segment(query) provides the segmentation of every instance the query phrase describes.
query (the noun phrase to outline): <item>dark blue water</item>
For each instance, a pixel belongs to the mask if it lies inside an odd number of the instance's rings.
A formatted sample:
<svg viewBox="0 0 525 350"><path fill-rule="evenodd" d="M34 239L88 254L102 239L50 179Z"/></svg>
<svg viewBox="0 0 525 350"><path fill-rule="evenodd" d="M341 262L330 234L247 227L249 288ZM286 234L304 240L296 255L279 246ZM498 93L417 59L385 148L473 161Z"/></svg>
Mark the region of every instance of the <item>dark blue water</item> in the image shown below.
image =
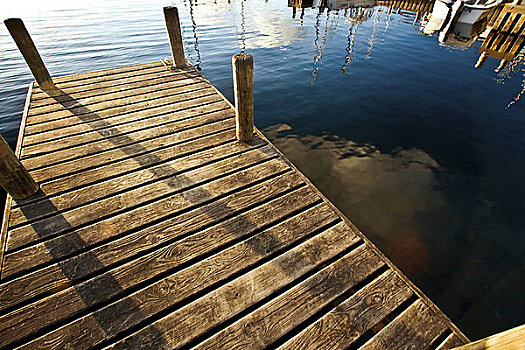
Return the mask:
<svg viewBox="0 0 525 350"><path fill-rule="evenodd" d="M436 36L422 36L413 14L387 14L381 6L366 10L366 19L360 23L345 17L343 12L307 8L301 20L299 10L294 20L286 0L260 1L177 1L173 2L108 0L83 2L57 1L49 3L33 1L5 6L3 15L23 18L52 75L63 75L163 59L170 56L163 20L162 6L177 5L181 13L186 54L227 97L232 98L231 56L244 48L255 57L255 117L257 126L375 243L471 338L475 339L522 324L525 320L525 239L523 232L525 225L525 101L520 100L506 108L525 88L524 64L509 67L498 74L493 71L498 61L489 59L481 69L473 69L479 53L475 48L461 50L440 45ZM0 29L0 133L14 146L28 84L32 78L6 29Z"/></svg>

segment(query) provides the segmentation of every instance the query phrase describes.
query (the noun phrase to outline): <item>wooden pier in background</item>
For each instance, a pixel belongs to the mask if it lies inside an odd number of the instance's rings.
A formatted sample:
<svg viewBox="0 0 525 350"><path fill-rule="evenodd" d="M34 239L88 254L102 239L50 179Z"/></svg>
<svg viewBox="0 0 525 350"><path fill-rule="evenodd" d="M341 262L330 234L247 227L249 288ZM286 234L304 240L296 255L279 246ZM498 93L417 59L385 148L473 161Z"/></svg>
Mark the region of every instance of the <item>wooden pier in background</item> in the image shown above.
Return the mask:
<svg viewBox="0 0 525 350"><path fill-rule="evenodd" d="M30 85L15 154L39 186L38 193L20 201L8 196L1 235L0 318L0 349L139 349L228 349L232 348L327 349L448 349L467 343L468 339L344 216L256 129L253 138L243 130L245 142L237 141L235 109L193 66L179 63L179 68L160 61L51 79L53 88L42 90L35 84ZM249 86L236 87L236 98L244 106L237 116L250 124ZM251 84L249 78L237 76L236 84Z"/></svg>

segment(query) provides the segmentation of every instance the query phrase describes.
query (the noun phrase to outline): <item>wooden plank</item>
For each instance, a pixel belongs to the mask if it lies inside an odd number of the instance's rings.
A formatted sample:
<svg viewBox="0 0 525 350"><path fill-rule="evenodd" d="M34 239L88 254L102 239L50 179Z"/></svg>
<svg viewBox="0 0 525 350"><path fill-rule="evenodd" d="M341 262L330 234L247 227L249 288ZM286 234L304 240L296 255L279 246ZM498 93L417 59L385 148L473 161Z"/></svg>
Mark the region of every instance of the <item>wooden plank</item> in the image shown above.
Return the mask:
<svg viewBox="0 0 525 350"><path fill-rule="evenodd" d="M514 22L518 14L514 13L511 13L509 17L503 26L503 27L501 30L501 32L505 33L509 33L511 28L511 26Z"/></svg>
<svg viewBox="0 0 525 350"><path fill-rule="evenodd" d="M102 140L107 140L115 137L133 134L133 132L140 132L144 133L146 129L153 130L153 135L156 130L174 128L178 130L186 129L200 125L199 120L213 112L225 112L226 107L224 103L219 104L215 103L184 110L177 112L140 120L135 122L123 124L116 126L107 125L103 119L98 124L106 125L107 127L71 137L66 137L46 142L22 147L27 157L59 151L63 149L74 147ZM193 102L198 105L199 101Z"/></svg>
<svg viewBox="0 0 525 350"><path fill-rule="evenodd" d="M187 72L179 74L174 74L167 70L162 70L160 71L118 80L122 83L125 79L125 84L115 85L117 86L106 87L104 83L100 83L89 85L89 90L84 90L88 87L80 87L78 93L76 88L66 88L53 92L50 96L47 92L43 98L38 98L39 95L34 96L33 100L31 103L31 108L39 108L57 103L57 99L67 99L68 96L75 99L84 99L101 96L115 92L119 92L150 85L154 85L173 80L183 79L188 76L193 77L200 75L198 72Z"/></svg>
<svg viewBox="0 0 525 350"><path fill-rule="evenodd" d="M141 225L160 217L162 213L169 214L203 202L238 188L243 182L263 178L269 174L287 170L285 164L279 160L271 159L275 154L262 150L255 150L247 156L240 155L231 160L224 161L221 166L214 164L205 168L201 168L176 178L158 182L99 201L43 220L29 225L19 227L10 231L6 244L6 253L10 252L56 236L60 239L61 235L71 231L78 232L86 229L98 231L109 225L117 229L113 234ZM52 254L56 258L66 253L72 253L71 248L67 251L56 249L63 252ZM53 203L47 202L42 205L53 211ZM107 223L116 219L122 226ZM229 173L251 166L251 167L233 174ZM40 258L35 255L32 260L37 262ZM133 221L124 224L123 220ZM61 239L69 240L67 235ZM263 174L254 174L261 170ZM164 205L169 208L157 208ZM109 217L118 213L116 217ZM129 208L131 211L122 211ZM253 166L263 161L264 163ZM194 187L202 183L200 187Z"/></svg>
<svg viewBox="0 0 525 350"><path fill-rule="evenodd" d="M173 181L174 176L165 180L156 182L104 199L67 211L62 212L44 219L10 231L12 235L23 235L37 227L39 237L56 236L82 225L94 223L102 220L107 217L121 213L140 205L156 200L160 200L167 195L173 194L229 174L238 170L269 159L275 156L266 148L253 150L186 173L177 174L177 182ZM34 249L30 247L11 254L8 252L5 257L4 276L19 272L26 268L39 265L63 256L57 254L52 254L44 251L45 255L36 253L41 251L38 247ZM47 202L45 206L40 205L45 213L55 209L54 203ZM166 172L177 170L165 167ZM63 253L70 254L74 252L68 251ZM132 176L130 181L135 181Z"/></svg>
<svg viewBox="0 0 525 350"><path fill-rule="evenodd" d="M190 135L194 137L205 134L213 130L217 131L226 129L234 125L233 115L231 110L221 110L219 111L197 116L190 120L184 120L176 122L167 126L166 125L144 130L140 130L125 134L103 139L90 143L61 150L51 153L38 154L33 154L31 158L22 159L22 164L29 170L47 167L70 160L82 158L92 155L100 154L104 158L106 152L113 149L118 149L120 152L129 156L136 155L141 152L144 153L142 146L142 141L168 135L178 140L185 139ZM54 170L58 169L54 166Z"/></svg>
<svg viewBox="0 0 525 350"><path fill-rule="evenodd" d="M353 295L327 314L283 345L278 349L347 349L391 313L400 305L414 295L412 291L393 271L389 270Z"/></svg>
<svg viewBox="0 0 525 350"><path fill-rule="evenodd" d="M131 113L98 120L86 123L67 126L39 133L26 135L23 146L27 149L31 145L56 142L62 139L68 142L68 146L85 143L77 140L85 135L90 140L96 139L94 135L98 135L99 138L106 137L110 137L114 132L115 128L122 132L126 132L139 129L139 128L156 127L172 122L191 118L197 115L221 110L229 107L223 101L212 95L213 96L206 96L179 103L176 105L162 106L135 113Z"/></svg>
<svg viewBox="0 0 525 350"><path fill-rule="evenodd" d="M51 169L36 170L32 172L35 179L40 182L42 191L48 196L53 196L59 193L66 193L114 177L120 176L128 173L130 169L138 170L168 161L187 156L205 149L215 147L235 140L235 133L230 129L225 131L195 139L182 143L176 143L175 145L161 144L168 147L158 149L133 157L120 160L116 159L116 162L104 163L89 169L82 169L82 172L58 177L52 175L62 175L60 172L49 174ZM43 176L51 176L52 179L47 179ZM140 144L149 146L150 142ZM151 141L156 141L159 139L155 139ZM254 144L260 141L256 140ZM25 201L24 203L33 203ZM114 159L110 157L107 159Z"/></svg>
<svg viewBox="0 0 525 350"><path fill-rule="evenodd" d="M188 74L192 71L180 72L174 72L160 67L155 69L146 71L139 71L127 77L111 81L92 83L84 85L67 87L67 86L62 85L60 90L74 97L87 97L90 95L97 95L99 89L113 88L115 91L120 90L126 90L128 85L137 82L146 80L155 77L159 77L174 74ZM44 93L37 89L35 91L32 102L37 103L41 101L43 103L47 101L49 103L54 100L51 96L46 93Z"/></svg>
<svg viewBox="0 0 525 350"><path fill-rule="evenodd" d="M150 348L161 349L171 349L182 346L267 297L328 261L360 241L345 224L341 223L332 228L312 238L300 245L229 283L156 321L133 334L112 345L108 349ZM223 268L213 268L203 273L194 273L191 279L193 284L200 280L202 275L216 274L221 272ZM165 296L158 294L150 298L160 303ZM148 307L147 303L135 300L142 310ZM257 252L264 251L263 247L255 246L251 248ZM227 266L239 262L226 259ZM158 338L155 333L159 333L163 336Z"/></svg>
<svg viewBox="0 0 525 350"><path fill-rule="evenodd" d="M118 73L130 72L154 68L163 68L162 62L158 61L150 62L111 68L75 74L56 77L53 77L53 80L58 83L73 81L92 78L94 77L107 76Z"/></svg>
<svg viewBox="0 0 525 350"><path fill-rule="evenodd" d="M260 138L251 144L233 142L192 154L188 156L177 158L171 161L158 164L152 167L142 168L136 171L129 172L122 176L105 181L96 183L88 187L82 187L77 190L64 193L57 196L46 196L45 200L53 205L53 211L49 212L50 208L46 208L39 202L35 202L16 208L12 209L10 220L10 228L36 221L50 214L54 215L61 211L68 210L113 196L120 192L129 191L138 186L144 186L154 181L183 174L189 171L188 178L193 175L190 170L194 169L193 174L206 170L205 168L195 169L201 167L207 166L209 171L210 167L221 167L226 168L224 159L236 162L236 158L243 152L249 152L265 144ZM70 182L72 188L78 187L74 182ZM260 151L268 154L267 149Z"/></svg>
<svg viewBox="0 0 525 350"><path fill-rule="evenodd" d="M511 34L517 35L521 35L521 36L525 35L525 33L523 33L524 29L525 28L521 28L525 25L525 14L521 14L520 18L515 26L511 32Z"/></svg>
<svg viewBox="0 0 525 350"><path fill-rule="evenodd" d="M59 90L48 99L36 101L31 104L30 116L34 116L43 114L47 114L72 108L80 104L84 106L89 106L109 101L123 98L127 98L147 92L152 92L180 88L182 87L187 88L192 84L203 81L202 77L199 73L188 72L190 73L176 75L172 74L164 74L154 79L143 80L128 84L125 90L115 91L114 87L104 88L96 90L97 94L90 93L90 96L83 98L74 97L63 91Z"/></svg>
<svg viewBox="0 0 525 350"><path fill-rule="evenodd" d="M159 101L154 105L143 104L143 108L139 108L135 111L125 112L121 114L107 113L104 111L94 114L82 115L81 118L74 118L66 120L61 120L47 124L42 124L34 126L28 126L30 130L25 135L31 135L40 133L51 132L61 133L71 132L72 136L76 133L82 130L75 130L78 128L91 129L92 131L105 128L113 124L119 124L119 120L125 123L135 120L139 120L168 113L167 106L171 106L173 108L172 112L177 112L182 110L205 105L207 101L209 103L220 101L216 97L204 90L200 90L194 94L185 96L175 95Z"/></svg>
<svg viewBox="0 0 525 350"><path fill-rule="evenodd" d="M2 318L0 329L0 345L4 340L11 341L15 338L20 339L48 325L68 318L91 306L96 305L128 289L157 275L169 273L167 277L158 280L137 293L147 299L158 287L165 285L169 281L178 280L183 281L212 266L208 260L202 260L183 269L177 268L206 254L219 250L210 258L223 265L228 258L239 263L235 266L209 277L209 281L203 280L204 285L187 286L185 291L183 282L174 297L180 301L185 293L189 293L186 297L212 283L216 283L237 271L292 244L296 239L293 228L310 226L299 237L306 236L309 232L328 224L336 218L325 205L324 210L318 207L300 215L282 222L228 248L222 251L218 242L227 244L229 240L235 242L271 222L259 217L259 225L246 217L238 217L229 222L170 245L110 271L26 307L26 312L18 310ZM62 339L64 334L85 340L83 336L77 333L79 324L84 324L86 318L92 318L99 314L113 315L123 304L130 303L124 300L108 306L102 310L76 320L62 328L58 333ZM119 330L134 326L137 322L142 321L145 315L133 314L133 310L127 310L126 323L109 327ZM100 290L99 285L109 278L114 279L120 288ZM8 335L9 326L23 320L23 326L19 327L16 337ZM160 305L152 303L149 313L153 314L162 310L166 305L166 300ZM259 242L266 243L264 251L257 251L247 256L248 252ZM93 339L90 335L90 340L79 347L92 346L105 338ZM46 343L57 335L46 336L39 342ZM290 209L272 215L278 218ZM111 323L122 323L117 319L110 319ZM217 241L216 237L224 238L226 241ZM89 295L89 302L85 301L84 295ZM310 198L315 201L315 194ZM29 317L27 310L32 310ZM70 345L76 345L74 340Z"/></svg>
<svg viewBox="0 0 525 350"><path fill-rule="evenodd" d="M192 210L154 225L129 234L70 258L66 261L52 264L34 272L5 283L0 291L0 310L39 296L57 292L70 287L72 283L87 276L96 274L105 267L115 265L121 260L140 255L151 250L160 248L192 233L198 235L189 238L189 242L195 242L195 239L201 239L200 231L207 235L212 230L222 230L218 225L228 228L232 225L238 226L238 230L253 228L251 224L260 222L257 209L251 210L244 214L245 208L255 207L260 203L270 202L270 210L266 205L262 209L262 214L267 216L269 221L276 215L287 214L286 204L290 205L290 210L297 208L296 203L290 204L292 200L298 202L298 196L305 196L305 203L300 204L299 208L308 205L310 196L309 191L304 189L299 189L281 198L279 196L301 185L302 181L298 176L288 173L268 180L264 182ZM237 230L230 231L234 234L242 236ZM271 205L275 205L275 211L271 210ZM93 259L99 263L93 264ZM220 224L221 219L226 221ZM216 237L212 234L210 238Z"/></svg>
<svg viewBox="0 0 525 350"><path fill-rule="evenodd" d="M92 77L79 79L80 74L66 77L53 78L57 87L61 89L68 88L73 88L83 86L87 86L99 83L104 83L108 86L115 84L120 85L121 80L131 77L144 75L152 73L165 71L167 69L158 61L158 66L141 69L140 68L128 70L124 72L116 72L104 74L96 73L98 72L82 73L83 74L89 74L94 73ZM35 89L35 97L39 97L44 98L49 96L40 89ZM186 71L190 71L189 67Z"/></svg>
<svg viewBox="0 0 525 350"><path fill-rule="evenodd" d="M154 105L146 105L146 104L134 111L125 112L121 114L114 114L110 113L106 115L104 112L100 112L95 115L82 115L82 118L70 118L63 120L53 121L49 123L30 126L26 134L30 136L47 133L53 133L73 136L83 131L91 131L104 128L110 125L114 125L127 122L144 119L148 117L165 114L170 112L169 107L171 107L171 112L174 112L199 106L205 104L205 101L216 102L221 101L214 94L197 94L191 98L182 99L178 94L156 101Z"/></svg>
<svg viewBox="0 0 525 350"><path fill-rule="evenodd" d="M7 239L9 218L10 218L11 207L15 204L13 198L7 193L4 209L3 219L1 228L0 237L0 281L2 278L2 272L4 260L5 244ZM33 90L34 82L31 82L28 87L28 91L27 93L18 134L18 137L15 149L15 154L18 158L20 157L21 147L24 135L25 125L27 115Z"/></svg>
<svg viewBox="0 0 525 350"><path fill-rule="evenodd" d="M459 337L452 333L439 345L436 348L436 350L446 350L451 349L457 346L463 345L464 343Z"/></svg>
<svg viewBox="0 0 525 350"><path fill-rule="evenodd" d="M411 348L418 349L425 349L443 333L448 329L442 319L429 309L427 305L419 298L406 310L379 332L369 341L362 346L359 350L375 350L386 349L390 350Z"/></svg>
<svg viewBox="0 0 525 350"><path fill-rule="evenodd" d="M193 349L224 349L239 348L260 349L271 348L273 343L328 305L340 295L349 291L385 265L375 253L364 245L351 252L306 280L225 329L224 329Z"/></svg>
<svg viewBox="0 0 525 350"><path fill-rule="evenodd" d="M177 153L170 153L180 150L185 153L190 153L194 149L205 147L207 142L216 142L221 143L221 135L224 142L231 141L231 131L234 127L233 118L218 121L218 122L182 131L181 134L166 135L141 142L138 146L134 144L74 159L45 168L30 171L33 177L39 181L42 189L46 188L45 193L48 195L75 188L68 185L73 180L75 185L81 187L87 184L94 183L102 179L127 172L132 169L150 166L163 159L176 157ZM108 173L104 174L103 169L107 169Z"/></svg>
<svg viewBox="0 0 525 350"><path fill-rule="evenodd" d="M127 112L135 111L142 106L150 106L155 105L156 100L176 95L182 100L187 99L194 93L200 90L206 90L210 88L209 83L198 81L197 78L187 80L194 80L191 84L177 88L150 91L150 89L134 89L138 93L129 97L125 97L114 100L108 100L96 103L87 107L80 104L71 104L69 101L70 108L61 107L60 110L36 115L29 115L27 121L27 125L46 124L58 120L68 118L76 118L85 121L80 117L84 115L92 116L101 112L105 112L98 118Z"/></svg>
<svg viewBox="0 0 525 350"><path fill-rule="evenodd" d="M499 349L512 350L523 350L525 343L525 324L514 328L497 334L471 343L461 346L454 348L456 350L495 350Z"/></svg>

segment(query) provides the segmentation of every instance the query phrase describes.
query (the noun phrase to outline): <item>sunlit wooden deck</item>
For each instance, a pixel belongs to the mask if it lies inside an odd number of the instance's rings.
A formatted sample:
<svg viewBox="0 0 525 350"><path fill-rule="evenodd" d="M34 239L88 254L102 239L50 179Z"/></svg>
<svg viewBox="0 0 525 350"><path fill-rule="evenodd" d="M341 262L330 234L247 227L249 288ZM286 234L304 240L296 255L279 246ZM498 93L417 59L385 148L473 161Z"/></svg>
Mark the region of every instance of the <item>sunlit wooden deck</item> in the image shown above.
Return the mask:
<svg viewBox="0 0 525 350"><path fill-rule="evenodd" d="M58 89L52 97L35 86L30 87L16 153L42 189L37 195L17 203L9 196L2 229L2 258L0 289L0 347L30 349L138 348L157 349L186 348L378 349L446 349L468 342L462 333L344 217L259 133L249 144L236 141L234 111L228 101L193 67L169 71L161 61L53 79Z"/></svg>

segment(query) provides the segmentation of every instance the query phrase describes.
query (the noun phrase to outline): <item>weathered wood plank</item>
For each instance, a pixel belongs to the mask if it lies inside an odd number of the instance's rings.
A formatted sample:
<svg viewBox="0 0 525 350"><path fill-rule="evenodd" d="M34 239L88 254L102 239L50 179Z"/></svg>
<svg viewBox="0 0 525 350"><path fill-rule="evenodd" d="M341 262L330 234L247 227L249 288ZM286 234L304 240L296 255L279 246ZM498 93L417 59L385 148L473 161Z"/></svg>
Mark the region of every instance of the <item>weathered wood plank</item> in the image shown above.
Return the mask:
<svg viewBox="0 0 525 350"><path fill-rule="evenodd" d="M525 324L511 329L486 338L461 346L454 348L454 350L495 350L499 349L512 350L523 350L525 346Z"/></svg>
<svg viewBox="0 0 525 350"><path fill-rule="evenodd" d="M15 236L22 236L35 230L39 238L63 234L79 226L95 223L113 215L117 215L138 206L157 200L161 200L167 195L171 195L206 182L211 181L252 165L269 159L275 155L266 148L252 150L247 152L207 166L201 167L187 173L177 174L177 180L173 177L128 191L105 199L64 212L55 215L19 228L14 229L9 233ZM4 276L8 276L12 273L16 273L25 268L27 264L18 264L10 262L11 258L18 262L24 261L32 267L62 256L58 254L48 254L40 255L35 253L35 249L27 248L11 254L8 252L5 257ZM47 202L44 211L56 210L53 203ZM204 185L201 191L208 191L215 187ZM166 167L167 172L171 171L177 172ZM228 191L226 186L222 191ZM66 254L74 253L69 250ZM135 180L132 176L131 181ZM8 245L10 241L8 236Z"/></svg>
<svg viewBox="0 0 525 350"><path fill-rule="evenodd" d="M50 122L62 119L73 118L84 121L81 116L86 115L94 117L103 112L103 115L98 117L103 117L120 113L135 111L143 106L149 107L154 105L160 99L176 95L182 100L187 99L200 90L209 91L210 85L206 82L197 81L198 78L188 79L189 80L196 80L187 85L177 88L148 91L148 88L142 89L139 94L114 100L109 100L96 103L92 105L85 106L81 103L74 103L68 102L69 108L61 108L57 111L35 115L28 116L27 125L49 124Z"/></svg>
<svg viewBox="0 0 525 350"><path fill-rule="evenodd" d="M345 224L342 223L312 238L293 249L210 293L188 305L175 311L109 347L109 349L149 348L164 349L171 349L182 346L214 327L234 316L316 268L354 244L360 241ZM221 268L212 268L198 274L192 273L191 284L195 286L203 276L220 273ZM151 296L150 299L159 302L166 296L160 293ZM145 309L148 304L135 300L141 309ZM230 266L239 262L226 259L226 264ZM254 251L265 251L263 247L253 246ZM156 337L152 328L161 333L163 337ZM168 284L174 286L181 284Z"/></svg>
<svg viewBox="0 0 525 350"><path fill-rule="evenodd" d="M155 77L161 77L167 75L187 74L191 73L191 70L177 72L179 71L170 71L161 66L154 69L141 71L136 71L136 73L116 80L90 83L85 85L73 86L67 86L61 83L59 89L74 97L87 97L90 95L99 95L99 89L106 89L110 88L116 91L121 90L126 90L128 85L133 83L151 79ZM44 103L47 101L54 101L54 99L47 94L35 89L35 93L32 102L37 103L41 101Z"/></svg>
<svg viewBox="0 0 525 350"><path fill-rule="evenodd" d="M224 349L239 348L264 349L270 346L280 338L326 306L337 297L353 288L359 283L369 277L380 268L384 266L384 262L372 251L364 245L351 252L311 277L242 319L213 336L194 349Z"/></svg>
<svg viewBox="0 0 525 350"><path fill-rule="evenodd" d="M0 290L0 309L4 309L9 306L48 293L56 292L70 287L71 283L96 273L105 267L115 265L120 261L163 246L180 238L192 233L197 233L197 236L188 238L189 243L201 239L202 234L210 234L209 230L221 230L218 224L227 228L233 225L238 227L231 233L236 234L240 230L253 228L251 223L260 223L259 209L263 218L268 217L267 222L277 215L286 215L287 210L293 210L308 205L311 196L308 190L299 189L283 197L279 196L301 185L303 180L292 173L287 173L230 195L226 197L146 228L142 229L78 255L71 257L66 261L52 264L44 268L5 283ZM300 195L305 197L305 202L299 204ZM256 207L245 214L245 208ZM258 209L256 205L269 203ZM94 257L98 264L93 264ZM226 220L221 225L220 220ZM274 211L271 206L276 206ZM216 237L212 234L210 238Z"/></svg>
<svg viewBox="0 0 525 350"><path fill-rule="evenodd" d="M8 330L9 326L23 320L23 326L19 327L19 333L15 337L20 339L45 326L66 319L89 307L100 303L123 291L163 273L167 271L170 275L138 292L138 295L148 298L157 286L161 286L170 281L179 279L182 281L204 269L208 270L212 265L205 260L186 268L180 272L174 269L203 255L219 250L211 259L223 264L228 259L239 262L235 272L293 243L295 239L292 228L308 226L302 236L336 219L327 207L317 207L297 217L287 220L229 248L221 251L221 246L247 236L270 222L260 217L253 223L249 217L237 217L230 221L192 236L146 255L137 260L125 264L80 284L62 291L25 308L34 311L29 318L26 312L17 311L3 317L0 328L0 342L9 335L1 330ZM143 320L145 310L141 307L141 314L128 310L128 314L120 320L110 319L109 322L119 324L111 327L121 331ZM73 338L81 337L82 343L86 342L82 347L95 345L93 337L87 343L83 335L76 333L80 324L84 324L86 316L65 326L56 334L62 334L58 338L62 339L64 334ZM97 314L115 314L117 310L130 301L123 300L94 313L97 320ZM256 243L271 240L263 252L255 252L247 257L247 251ZM113 290L100 290L99 285L109 278L114 279L120 288ZM226 270L210 278L207 284L216 283L233 272ZM150 305L149 316L166 308L166 300L160 305ZM282 217L292 210L285 208L279 213L272 214L274 219ZM175 298L180 301L184 291L182 282ZM197 288L188 286L188 293L194 293L205 285ZM56 335L46 336L40 342L48 343L48 338L56 338ZM312 193L308 198L313 202L316 196ZM85 301L84 295L89 295L89 302ZM126 318L127 322L118 322ZM278 231L279 236L273 235ZM104 339L99 337L98 342ZM106 337L111 334L105 333ZM71 345L76 345L74 341Z"/></svg>
<svg viewBox="0 0 525 350"><path fill-rule="evenodd" d="M138 147L134 144L119 148L60 163L48 168L43 168L30 171L31 175L40 183L42 188L48 196L58 192L76 189L68 184L80 187L97 182L109 177L157 164L164 159L177 158L175 151L180 150L183 156L206 146L205 142L211 142L209 145L231 142L231 131L234 127L232 118L192 129L182 131L183 135L176 134L163 136L141 142ZM104 170L108 171L105 175Z"/></svg>
<svg viewBox="0 0 525 350"><path fill-rule="evenodd" d="M106 138L93 142L87 144L59 150L53 153L33 154L31 158L22 159L22 164L29 170L46 167L67 161L98 154L104 157L103 153L113 149L118 149L121 153L131 156L143 153L142 141L168 135L175 139L187 139L188 134L197 137L213 130L218 131L233 126L234 122L231 110L220 110L220 111L198 115L190 120L186 120L178 121L167 126L165 125L144 130L139 130L126 134L120 134L117 132L115 136L110 138Z"/></svg>
<svg viewBox="0 0 525 350"><path fill-rule="evenodd" d="M54 77L55 85L61 89L66 88L72 88L91 85L99 83L105 83L106 86L110 86L113 84L120 84L121 79L137 76L141 76L152 73L166 71L166 69L159 61L157 66L132 69L126 69L126 71L118 72L114 71L103 74L96 72L85 73L55 78ZM44 98L48 95L39 88L35 88L35 97L40 97ZM79 78L82 74L91 74L91 77ZM184 73L184 68L179 71ZM192 71L189 68L185 71ZM131 66L127 66L126 68Z"/></svg>
<svg viewBox="0 0 525 350"><path fill-rule="evenodd" d="M181 100L181 97L177 95L167 97L155 102L155 105L150 105L144 104L143 108L137 108L136 110L118 114L101 115L102 112L92 115L83 115L81 119L74 117L37 125L30 126L26 134L27 136L36 137L41 134L47 134L51 136L55 134L69 135L73 136L84 131L92 131L105 128L111 125L118 125L120 120L124 123L147 118L153 116L158 116L172 112L175 112L205 105L207 103L218 102L222 101L213 94L200 93L192 96L194 97Z"/></svg>
<svg viewBox="0 0 525 350"><path fill-rule="evenodd" d="M203 202L242 186L243 182L252 181L263 178L268 175L287 170L286 165L279 160L270 159L275 155L264 150L255 150L247 156L240 155L231 160L223 161L222 166L214 165L197 169L190 174L181 175L174 179L159 182L120 194L114 198L110 198L81 207L29 225L19 227L10 231L6 243L7 256L13 250L47 239L70 232L79 232L87 229L98 231L108 226L108 221L118 220L123 226L110 225L114 234L133 228L138 224L142 225L160 217L162 213L168 214ZM72 253L71 248L66 251L59 249L62 253L56 252L52 254L56 259L63 254ZM53 204L47 201L44 205L53 210ZM232 174L230 173L249 166L250 168ZM38 256L33 256L34 262L39 260ZM125 224L121 220L132 221ZM157 208L162 205L169 208ZM62 238L68 240L71 238L67 236ZM258 170L263 173L257 175ZM263 161L264 163L252 166ZM82 225L80 229L76 227Z"/></svg>
<svg viewBox="0 0 525 350"><path fill-rule="evenodd" d="M96 77L104 76L108 76L112 74L143 70L153 68L163 68L162 62L158 61L153 62L143 63L138 64L129 65L113 68L104 69L82 73L75 74L55 77L52 78L56 83L60 83L65 82L74 81ZM36 89L35 92L39 92Z"/></svg>
<svg viewBox="0 0 525 350"><path fill-rule="evenodd" d="M161 116L115 126L108 125L103 129L96 130L75 136L23 147L23 152L28 156L35 156L71 148L99 141L111 140L114 137L125 137L125 135L134 136L136 132L145 133L147 129L153 131L148 135L154 135L166 133L168 129L173 131L174 129L178 131L196 126L202 125L201 120L213 113L232 113L226 110L224 104L206 105Z"/></svg>
<svg viewBox="0 0 525 350"><path fill-rule="evenodd" d="M179 103L176 105L165 105L138 112L134 112L98 120L86 123L63 126L55 129L34 134L28 134L24 139L23 147L25 147L39 143L43 143L61 139L67 140L71 138L77 139L84 135L94 134L98 133L101 137L106 134L110 135L111 130L116 127L123 127L130 128L128 124L144 126L145 122L147 127L153 127L175 121L190 118L201 113L216 111L229 107L224 101L213 95L196 98L192 100Z"/></svg>
<svg viewBox="0 0 525 350"><path fill-rule="evenodd" d="M379 332L369 341L362 346L359 350L375 350L386 349L390 350L411 348L418 349L427 349L431 343L437 339L441 334L448 329L441 318L436 316L421 299L418 299L406 310Z"/></svg>
<svg viewBox="0 0 525 350"><path fill-rule="evenodd" d="M229 142L233 142L235 138L234 130L229 129L213 134L181 143L169 144L168 136L163 137L142 143L141 144L147 151L149 146L158 141L156 145L165 146L165 148L155 149L149 152L126 158L120 159L116 155L113 159L112 154L121 155L120 152L114 151L104 155L107 159L116 160L109 163L103 163L90 167L83 166L80 173L76 173L69 175L59 172L55 173L51 171L56 168L48 168L32 171L34 178L40 182L42 191L48 196L52 196L60 192L69 192L107 179L112 177L116 177L127 173L131 170L137 170L156 165L162 162L172 160L198 152L204 149L215 147ZM75 165L68 170L72 172L82 165L79 161L66 163ZM82 159L88 164L94 156ZM47 178L43 176L49 176L52 178ZM63 171L68 171L66 167ZM165 142L161 143L163 139Z"/></svg>
<svg viewBox="0 0 525 350"><path fill-rule="evenodd" d="M389 270L342 303L322 318L291 339L278 349L346 349L364 334L370 330L413 295L412 291L393 271Z"/></svg>
<svg viewBox="0 0 525 350"><path fill-rule="evenodd" d="M196 116L222 110L228 108L224 101L220 101L214 96L204 96L190 101L182 102L176 106L165 106L148 110L141 113L132 113L82 124L78 124L31 135L27 135L23 145L26 152L32 153L31 148L44 147L53 151L68 147L87 143L117 134L123 134L142 129L153 128L179 121L192 118ZM64 142L65 146L61 147L59 145L60 140Z"/></svg>
<svg viewBox="0 0 525 350"><path fill-rule="evenodd" d="M194 84L205 81L201 74L189 72L185 74L171 75L165 75L160 78L145 80L128 84L128 89L115 92L114 88L106 88L97 90L97 94L81 99L71 96L67 92L60 90L55 90L50 100L55 102L50 104L48 100L41 100L31 104L30 114L31 118L60 111L69 110L80 105L90 108L114 100L133 97L138 95L171 89L174 91L188 89Z"/></svg>
<svg viewBox="0 0 525 350"><path fill-rule="evenodd" d="M103 199L138 186L143 186L153 181L158 181L163 178L173 177L179 174L184 174L186 171L220 161L261 146L265 144L263 140L257 139L252 144L245 144L232 142L195 153L153 166L126 173L125 175L101 182L56 196L46 195L46 201L53 203L53 211L51 212L39 202L30 203L21 207L15 208L11 210L10 224L11 228L32 222L50 214L55 215L59 211L67 210L96 201ZM69 184L71 188L78 187L73 179ZM221 167L225 163L219 163L215 166Z"/></svg>
<svg viewBox="0 0 525 350"><path fill-rule="evenodd" d="M75 88L66 88L53 92L50 96L49 94L44 98L36 98L35 96L31 102L31 108L40 108L45 106L49 106L56 103L59 98L67 99L68 96L74 99L85 99L93 97L101 98L104 95L110 94L147 86L160 84L165 82L183 79L187 77L195 77L199 76L199 73L190 71L180 74L174 74L167 70L136 76L120 80L121 83L125 79L127 83L109 87L106 87L104 83L93 84L89 86L92 89L78 92L77 93Z"/></svg>
<svg viewBox="0 0 525 350"><path fill-rule="evenodd" d="M457 346L463 345L464 343L458 336L453 333L451 333L441 344L436 347L436 350L448 350L453 348Z"/></svg>

